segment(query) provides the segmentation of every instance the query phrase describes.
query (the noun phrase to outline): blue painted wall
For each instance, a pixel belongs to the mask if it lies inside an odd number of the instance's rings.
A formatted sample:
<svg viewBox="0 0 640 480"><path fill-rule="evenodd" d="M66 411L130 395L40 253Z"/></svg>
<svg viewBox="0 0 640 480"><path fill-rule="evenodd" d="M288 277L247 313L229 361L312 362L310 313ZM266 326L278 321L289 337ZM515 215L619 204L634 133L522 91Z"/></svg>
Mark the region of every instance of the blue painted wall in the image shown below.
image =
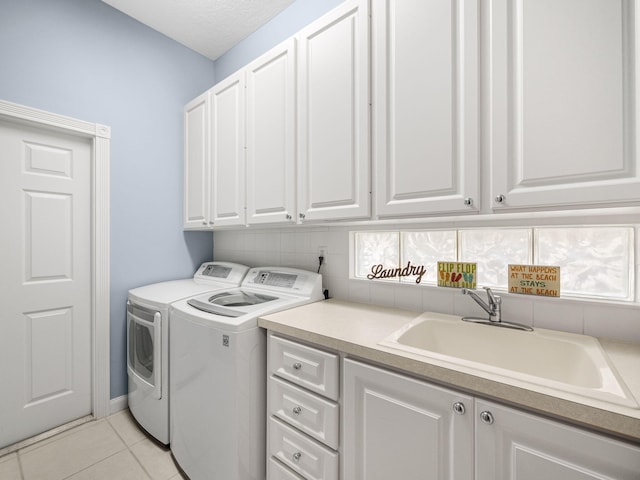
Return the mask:
<svg viewBox="0 0 640 480"><path fill-rule="evenodd" d="M182 232L183 164L182 108L188 101L214 84L214 63L97 0L0 0L0 99L110 126L112 130L111 149L111 398L127 394L125 346L125 302L128 289L153 282L191 276L198 265L212 256L212 233Z"/></svg>
<svg viewBox="0 0 640 480"><path fill-rule="evenodd" d="M345 0L296 0L295 2L265 25L239 43L215 61L215 79L217 83L280 43L295 34L304 27L343 2Z"/></svg>

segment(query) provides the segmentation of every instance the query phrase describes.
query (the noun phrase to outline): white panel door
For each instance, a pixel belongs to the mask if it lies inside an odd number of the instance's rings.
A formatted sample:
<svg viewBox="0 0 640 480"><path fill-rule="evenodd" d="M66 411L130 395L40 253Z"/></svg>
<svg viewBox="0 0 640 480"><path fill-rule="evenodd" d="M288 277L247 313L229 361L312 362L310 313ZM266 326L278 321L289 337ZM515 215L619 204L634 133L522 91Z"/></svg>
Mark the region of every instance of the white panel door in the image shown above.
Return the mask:
<svg viewBox="0 0 640 480"><path fill-rule="evenodd" d="M494 209L606 204L640 200L640 171L638 167L637 126L637 29L640 10L633 0L497 0L486 3L486 52L487 150L492 165L491 188Z"/></svg>
<svg viewBox="0 0 640 480"><path fill-rule="evenodd" d="M0 120L0 222L2 229L0 248L2 311L0 318L0 380L2 387L0 398L0 448L91 413L91 206L91 162L92 148L90 140L12 124Z"/></svg>
<svg viewBox="0 0 640 480"><path fill-rule="evenodd" d="M367 0L347 1L299 33L299 171L298 179L299 215L302 220L338 219L370 216L369 93L369 17Z"/></svg>
<svg viewBox="0 0 640 480"><path fill-rule="evenodd" d="M210 101L211 119L210 126L211 132L210 143L210 219L213 223L213 227L231 225L243 225L245 221L245 89L244 70L241 70L216 85L211 91Z"/></svg>
<svg viewBox="0 0 640 480"><path fill-rule="evenodd" d="M379 217L477 211L479 204L479 171L478 104L479 70L478 57L479 23L478 0L372 0L373 96L373 155L376 172L376 213Z"/></svg>
<svg viewBox="0 0 640 480"><path fill-rule="evenodd" d="M637 480L640 476L640 447L627 444L556 422L485 401L477 400L476 407L477 428L476 480L538 480L542 479L565 480ZM481 412L485 412L485 421L480 420ZM490 423L486 423L487 413L491 415Z"/></svg>
<svg viewBox="0 0 640 480"><path fill-rule="evenodd" d="M295 39L291 38L259 58L246 67L247 99L247 191L247 224L272 223L288 223L295 222L295 184L296 162L295 123L296 91L295 73L296 62Z"/></svg>
<svg viewBox="0 0 640 480"><path fill-rule="evenodd" d="M184 173L185 177L184 192L184 228L189 229L209 227L208 207L209 179L208 173L209 157L209 92L206 92L187 104L184 110Z"/></svg>
<svg viewBox="0 0 640 480"><path fill-rule="evenodd" d="M342 478L353 480L387 480L391 479L414 480L473 480L473 398L395 373L347 359L344 361L342 425L343 431ZM454 406L457 402L465 407L458 413L454 413Z"/></svg>

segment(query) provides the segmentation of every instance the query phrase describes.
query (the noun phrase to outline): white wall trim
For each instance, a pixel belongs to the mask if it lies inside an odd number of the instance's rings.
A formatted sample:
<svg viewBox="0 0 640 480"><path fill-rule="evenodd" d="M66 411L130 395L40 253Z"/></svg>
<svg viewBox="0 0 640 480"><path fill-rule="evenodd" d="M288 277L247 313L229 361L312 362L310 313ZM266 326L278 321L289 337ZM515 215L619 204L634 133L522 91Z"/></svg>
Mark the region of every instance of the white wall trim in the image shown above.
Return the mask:
<svg viewBox="0 0 640 480"><path fill-rule="evenodd" d="M92 289L92 369L92 413L97 419L106 416L110 413L110 357L109 352L110 320L109 231L109 201L110 127L88 122L0 100L0 118L6 118L14 122L18 121L29 122L59 130L93 140L92 177Z"/></svg>
<svg viewBox="0 0 640 480"><path fill-rule="evenodd" d="M109 414L111 415L120 411L124 410L128 408L128 396L127 394L114 398L110 400L110 410Z"/></svg>

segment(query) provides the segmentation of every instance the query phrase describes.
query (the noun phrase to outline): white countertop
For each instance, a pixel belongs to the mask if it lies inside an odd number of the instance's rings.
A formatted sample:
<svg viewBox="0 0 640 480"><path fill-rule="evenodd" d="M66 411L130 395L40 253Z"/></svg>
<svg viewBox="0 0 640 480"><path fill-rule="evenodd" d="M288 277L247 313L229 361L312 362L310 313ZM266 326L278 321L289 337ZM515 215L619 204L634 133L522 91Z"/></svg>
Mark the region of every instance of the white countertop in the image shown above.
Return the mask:
<svg viewBox="0 0 640 480"><path fill-rule="evenodd" d="M476 372L472 374L449 364L445 366L431 359L379 345L379 342L418 316L423 313L335 300L327 300L261 317L258 322L259 326L278 333L394 369L485 398L518 407L577 425L590 428L640 444L640 409L626 407L599 400L579 397L561 392L550 394L548 390L531 386L523 387ZM604 350L636 400L640 402L640 345L604 339L599 339Z"/></svg>

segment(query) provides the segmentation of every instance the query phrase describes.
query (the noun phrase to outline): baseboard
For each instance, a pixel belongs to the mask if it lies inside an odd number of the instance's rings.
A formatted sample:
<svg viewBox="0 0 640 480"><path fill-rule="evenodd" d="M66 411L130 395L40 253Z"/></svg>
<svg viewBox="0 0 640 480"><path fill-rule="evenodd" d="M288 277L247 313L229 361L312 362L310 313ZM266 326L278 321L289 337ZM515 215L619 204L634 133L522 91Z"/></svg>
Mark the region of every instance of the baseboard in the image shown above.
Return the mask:
<svg viewBox="0 0 640 480"><path fill-rule="evenodd" d="M118 412L127 408L128 406L128 398L126 394L121 396L117 397L110 400L110 415Z"/></svg>

